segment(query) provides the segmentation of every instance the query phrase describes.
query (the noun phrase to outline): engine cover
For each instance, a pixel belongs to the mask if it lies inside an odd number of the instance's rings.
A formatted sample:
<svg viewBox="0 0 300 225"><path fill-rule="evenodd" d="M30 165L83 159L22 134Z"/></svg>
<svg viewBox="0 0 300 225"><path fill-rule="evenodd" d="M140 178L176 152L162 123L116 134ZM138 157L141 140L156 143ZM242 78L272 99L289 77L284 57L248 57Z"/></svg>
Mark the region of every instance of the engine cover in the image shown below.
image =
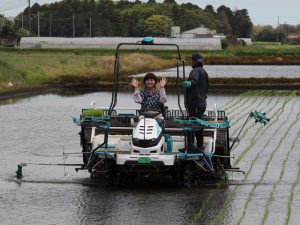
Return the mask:
<svg viewBox="0 0 300 225"><path fill-rule="evenodd" d="M158 153L163 150L163 142L164 144L162 129L158 124L156 120L152 118L146 118L140 120L137 125L133 131L132 140L132 149L133 153L144 153L142 154L151 153Z"/></svg>

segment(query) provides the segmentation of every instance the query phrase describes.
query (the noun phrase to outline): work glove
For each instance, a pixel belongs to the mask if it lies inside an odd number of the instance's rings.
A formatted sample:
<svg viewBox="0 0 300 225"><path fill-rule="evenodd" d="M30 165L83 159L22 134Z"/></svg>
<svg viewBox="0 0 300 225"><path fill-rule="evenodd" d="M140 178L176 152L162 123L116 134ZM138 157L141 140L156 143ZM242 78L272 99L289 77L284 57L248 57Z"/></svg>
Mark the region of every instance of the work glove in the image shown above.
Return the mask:
<svg viewBox="0 0 300 225"><path fill-rule="evenodd" d="M187 88L191 86L191 82L189 81L184 81L182 84L184 88Z"/></svg>

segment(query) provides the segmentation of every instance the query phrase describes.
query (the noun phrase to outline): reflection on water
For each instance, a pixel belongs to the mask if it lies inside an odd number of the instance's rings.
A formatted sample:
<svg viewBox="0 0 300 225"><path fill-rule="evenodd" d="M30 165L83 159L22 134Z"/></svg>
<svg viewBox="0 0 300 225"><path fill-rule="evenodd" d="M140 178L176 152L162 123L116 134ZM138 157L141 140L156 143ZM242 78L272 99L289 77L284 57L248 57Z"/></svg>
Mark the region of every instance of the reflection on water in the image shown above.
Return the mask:
<svg viewBox="0 0 300 225"><path fill-rule="evenodd" d="M162 188L158 186L154 187L148 187L144 186L143 188L128 188L108 190L97 187L96 189L91 189L81 195L81 207L78 208L81 219L86 224L92 224L101 221L100 224L185 224L195 218L193 218L199 211L205 202L207 202L206 208L203 209L207 216L212 218L213 216L222 206L226 191L221 189L211 189L207 187L202 187L186 189L171 188L166 187ZM206 224L210 219L206 217L201 224ZM215 201L211 202L208 202L212 194Z"/></svg>
<svg viewBox="0 0 300 225"><path fill-rule="evenodd" d="M72 117L80 114L82 108L89 108L91 101L95 101L98 106L109 106L111 99L111 94L107 92L80 95L64 96L52 94L42 95L25 98L14 99L0 102L0 162L1 166L0 175L0 196L1 204L0 208L1 224L115 224L188 224L202 209L206 216L199 221L205 224L221 207L226 195L230 189L226 188L217 188L213 185L204 185L200 187L187 189L175 188L170 183L156 182L158 183L144 182L142 186L135 186L116 189L90 183L89 174L82 171L75 173L74 167L42 166L27 165L23 170L24 178L21 182L15 178L15 171L19 162L35 163L63 163L62 152L81 152L78 135L79 129L72 122ZM139 109L139 105L133 103L131 93L119 93L118 98L118 107L135 107ZM221 105L230 100L233 96L210 95L207 100L209 105L215 103ZM168 107L177 108L177 96L168 95ZM69 157L64 162L69 163L81 163L81 157Z"/></svg>

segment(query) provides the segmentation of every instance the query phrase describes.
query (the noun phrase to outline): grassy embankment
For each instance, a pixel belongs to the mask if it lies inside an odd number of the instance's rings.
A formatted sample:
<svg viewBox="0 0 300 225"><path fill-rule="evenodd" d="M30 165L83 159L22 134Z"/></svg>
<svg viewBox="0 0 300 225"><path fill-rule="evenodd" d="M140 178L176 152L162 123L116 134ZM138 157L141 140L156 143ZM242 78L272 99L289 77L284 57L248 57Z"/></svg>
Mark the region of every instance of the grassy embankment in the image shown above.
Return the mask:
<svg viewBox="0 0 300 225"><path fill-rule="evenodd" d="M11 92L28 88L41 87L46 87L58 85L75 84L79 86L100 85L110 85L113 78L114 56L115 50L77 49L71 49L67 50L57 49L29 49L27 50L0 48L0 93ZM279 64L300 65L300 46L281 45L271 44L262 44L258 43L251 46L236 48L229 48L225 50L217 51L200 51L205 59L205 64L244 64L248 65L259 64ZM139 52L133 51L122 52L121 57L120 80L124 82L128 82L128 75L175 66L177 61L173 60L177 53L173 51L140 51ZM238 79L211 79L211 84L230 84L245 83L249 84L249 80ZM299 80L288 80L283 78L273 80L257 79L250 81L254 84L263 83L299 83ZM192 51L182 51L182 57L187 63ZM8 88L10 81L13 86ZM126 53L126 57L122 56Z"/></svg>

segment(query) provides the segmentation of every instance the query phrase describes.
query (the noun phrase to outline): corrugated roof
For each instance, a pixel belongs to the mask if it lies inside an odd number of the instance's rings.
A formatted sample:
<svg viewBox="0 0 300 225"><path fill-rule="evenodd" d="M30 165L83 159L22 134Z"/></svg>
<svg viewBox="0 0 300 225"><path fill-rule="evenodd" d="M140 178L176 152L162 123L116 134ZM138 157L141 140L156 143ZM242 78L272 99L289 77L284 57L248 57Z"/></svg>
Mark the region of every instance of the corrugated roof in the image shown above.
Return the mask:
<svg viewBox="0 0 300 225"><path fill-rule="evenodd" d="M213 32L213 31L207 28L202 26L203 27L200 27L190 30L183 32L183 34L191 33L196 34L209 34Z"/></svg>

